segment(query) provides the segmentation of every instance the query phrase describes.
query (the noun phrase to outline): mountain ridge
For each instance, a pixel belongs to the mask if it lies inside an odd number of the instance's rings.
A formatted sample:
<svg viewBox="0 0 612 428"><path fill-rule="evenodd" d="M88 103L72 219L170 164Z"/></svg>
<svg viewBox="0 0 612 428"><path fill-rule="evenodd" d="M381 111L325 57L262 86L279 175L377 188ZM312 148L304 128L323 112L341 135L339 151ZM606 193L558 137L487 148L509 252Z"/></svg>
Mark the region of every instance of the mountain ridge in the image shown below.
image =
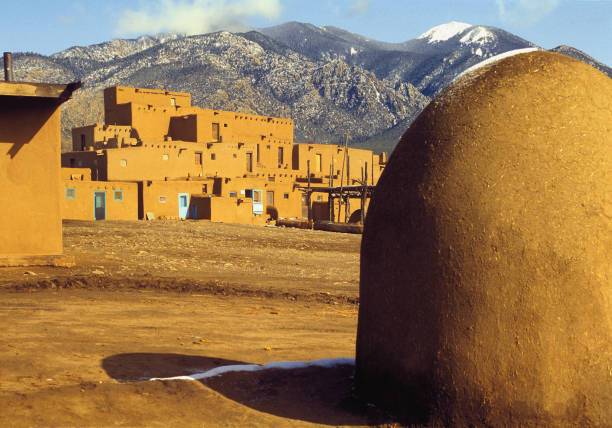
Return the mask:
<svg viewBox="0 0 612 428"><path fill-rule="evenodd" d="M220 32L190 36L172 34L113 40L89 46L75 46L48 56L29 53L14 54L15 75L19 80L58 82L81 79L85 86L65 105L62 118L64 149L70 148L70 128L102 121L101 91L105 86L122 85L190 92L195 106L294 118L296 141L340 142L350 133L353 145L390 152L403 131L437 93L461 72L484 59L518 48L537 47L532 43L495 27L455 23L434 27L417 38L399 43L382 42L335 27L317 27L311 24L289 22L278 26L241 33ZM612 77L612 70L577 49L561 46L556 51L584 60Z"/></svg>

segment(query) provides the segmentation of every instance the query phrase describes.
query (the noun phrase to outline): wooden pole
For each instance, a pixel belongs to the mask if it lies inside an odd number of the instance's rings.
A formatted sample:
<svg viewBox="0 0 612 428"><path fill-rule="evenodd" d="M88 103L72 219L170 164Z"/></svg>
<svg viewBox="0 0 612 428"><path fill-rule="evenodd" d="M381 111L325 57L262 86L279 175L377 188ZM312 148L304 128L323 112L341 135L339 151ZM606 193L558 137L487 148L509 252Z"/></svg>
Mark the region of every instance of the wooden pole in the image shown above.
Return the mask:
<svg viewBox="0 0 612 428"><path fill-rule="evenodd" d="M307 176L308 182L307 186L308 186L306 199L308 212L308 218L309 222L312 218L311 205L311 189L310 168L310 160L307 160Z"/></svg>
<svg viewBox="0 0 612 428"><path fill-rule="evenodd" d="M9 82L14 81L12 54L9 52L4 52L3 56L4 62L4 67L5 81Z"/></svg>
<svg viewBox="0 0 612 428"><path fill-rule="evenodd" d="M330 168L329 187L330 189L328 193L328 200L329 216L329 220L333 222L334 216L334 209L333 190L332 192L333 186L333 174L334 160L332 156Z"/></svg>
<svg viewBox="0 0 612 428"><path fill-rule="evenodd" d="M374 152L372 151L371 168L371 177L372 185L374 185Z"/></svg>
<svg viewBox="0 0 612 428"><path fill-rule="evenodd" d="M365 197L364 197L366 189L367 179L367 169L364 170L364 167L361 167L362 180L361 197L361 218L360 220L361 224L364 224L365 212Z"/></svg>

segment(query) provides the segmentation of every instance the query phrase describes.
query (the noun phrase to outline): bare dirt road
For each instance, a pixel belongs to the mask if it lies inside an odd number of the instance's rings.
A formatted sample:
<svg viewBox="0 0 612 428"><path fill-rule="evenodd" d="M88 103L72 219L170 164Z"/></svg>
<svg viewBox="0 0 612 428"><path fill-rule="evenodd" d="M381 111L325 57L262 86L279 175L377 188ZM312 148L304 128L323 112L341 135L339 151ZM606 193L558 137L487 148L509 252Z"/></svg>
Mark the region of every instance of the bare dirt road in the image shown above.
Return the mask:
<svg viewBox="0 0 612 428"><path fill-rule="evenodd" d="M179 380L148 381L152 378L187 375L233 364L263 364L273 361L300 361L354 357L358 296L359 236L316 231L194 222L64 222L64 253L76 256L76 268L1 268L0 278L0 426L284 426L335 425L361 426L393 424L393 418L376 408L358 401L352 394L352 365L341 365L331 368L314 367L229 373L199 381Z"/></svg>

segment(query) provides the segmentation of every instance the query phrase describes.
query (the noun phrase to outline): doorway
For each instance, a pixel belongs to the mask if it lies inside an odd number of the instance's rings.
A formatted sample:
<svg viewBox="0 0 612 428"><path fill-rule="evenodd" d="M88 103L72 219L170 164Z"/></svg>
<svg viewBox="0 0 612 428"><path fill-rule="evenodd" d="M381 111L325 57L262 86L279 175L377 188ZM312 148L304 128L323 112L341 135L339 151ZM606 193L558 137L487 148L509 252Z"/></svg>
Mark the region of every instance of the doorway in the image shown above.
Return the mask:
<svg viewBox="0 0 612 428"><path fill-rule="evenodd" d="M179 218L183 219L187 218L189 202L189 194L187 193L180 193L178 194L179 206Z"/></svg>
<svg viewBox="0 0 612 428"><path fill-rule="evenodd" d="M94 220L106 220L106 192L100 191L94 191Z"/></svg>
<svg viewBox="0 0 612 428"><path fill-rule="evenodd" d="M253 155L251 152L247 152L246 155L246 166L247 172L253 172Z"/></svg>

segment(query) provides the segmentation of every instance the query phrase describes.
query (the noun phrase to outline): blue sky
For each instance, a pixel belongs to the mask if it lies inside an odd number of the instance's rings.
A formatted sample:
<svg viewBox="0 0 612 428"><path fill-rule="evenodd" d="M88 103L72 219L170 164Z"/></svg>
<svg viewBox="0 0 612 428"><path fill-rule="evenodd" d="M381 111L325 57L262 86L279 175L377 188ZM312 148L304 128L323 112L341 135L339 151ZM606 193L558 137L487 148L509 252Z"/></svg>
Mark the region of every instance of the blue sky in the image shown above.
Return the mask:
<svg viewBox="0 0 612 428"><path fill-rule="evenodd" d="M74 0L23 0L2 3L3 24L0 28L0 51L29 51L48 54L76 45L87 45L119 37L130 37L167 31L175 31L196 34L222 29L239 30L245 26L262 27L289 21L307 22L317 25L332 25L379 40L394 42L412 39L434 26L452 21L500 27L545 48L566 44L581 50L612 67L612 0L395 0L114 0L96 1Z"/></svg>

